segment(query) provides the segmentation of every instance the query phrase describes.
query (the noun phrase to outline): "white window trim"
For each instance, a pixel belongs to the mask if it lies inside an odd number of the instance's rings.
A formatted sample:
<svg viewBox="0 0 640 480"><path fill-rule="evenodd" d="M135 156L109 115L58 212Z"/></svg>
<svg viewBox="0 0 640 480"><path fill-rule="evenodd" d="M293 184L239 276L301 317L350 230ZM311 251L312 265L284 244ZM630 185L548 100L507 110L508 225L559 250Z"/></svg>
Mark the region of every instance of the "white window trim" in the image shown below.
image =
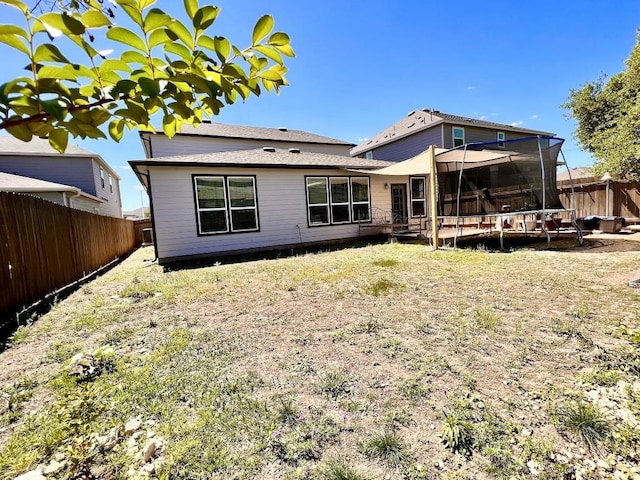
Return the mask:
<svg viewBox="0 0 640 480"><path fill-rule="evenodd" d="M104 170L102 166L101 165L99 168L99 173L101 181L101 186L104 190L105 186Z"/></svg>
<svg viewBox="0 0 640 480"><path fill-rule="evenodd" d="M330 225L331 223L330 201L329 182L330 177L316 176L314 177L306 177L305 181L306 197L307 208L308 222L309 226L317 226ZM324 180L325 182L326 203L317 203L311 204L309 196L309 180ZM311 212L310 210L312 206L317 207L324 206L327 212L327 222L317 222L313 223L311 220Z"/></svg>
<svg viewBox="0 0 640 480"><path fill-rule="evenodd" d="M330 220L331 224L344 224L351 223L352 219L351 208L351 200L352 196L351 191L351 183L349 177L329 177L329 188ZM331 188L332 181L339 180L346 181L347 191L347 202L333 202L333 193ZM348 219L344 221L339 222L334 220L333 215L333 206L346 206L348 214Z"/></svg>
<svg viewBox="0 0 640 480"><path fill-rule="evenodd" d="M500 148L504 148L505 146L506 136L504 132L500 131L497 132L497 137L498 147ZM502 139L500 138L502 135Z"/></svg>
<svg viewBox="0 0 640 480"><path fill-rule="evenodd" d="M410 198L410 214L412 218L421 218L426 217L427 212L426 193L427 184L426 183L426 177L418 176L413 176L409 178ZM421 179L425 185L423 185L424 197L422 198L413 198L413 188L412 184L414 179ZM413 210L413 204L415 202L422 201L424 206L424 215L414 215Z"/></svg>
<svg viewBox="0 0 640 480"><path fill-rule="evenodd" d="M110 190L110 192L113 193L113 182L112 175L110 174L108 175L108 179Z"/></svg>
<svg viewBox="0 0 640 480"><path fill-rule="evenodd" d="M226 189L229 193L229 198L228 202L229 214L228 213L230 231L233 233L258 231L259 229L258 217L257 196L255 176L228 176L226 179ZM246 180L251 178L253 190L253 197L254 205L250 207L245 206L239 207L234 207L231 205L230 188L230 181L234 179ZM255 223L255 228L245 229L235 229L233 226L233 217L231 212L242 210L253 210Z"/></svg>
<svg viewBox="0 0 640 480"><path fill-rule="evenodd" d="M452 129L452 137L453 147L455 148L457 147L456 143L456 139L460 139L455 134L456 130L461 130L462 132L462 145L466 144L465 143L465 127L453 126Z"/></svg>
<svg viewBox="0 0 640 480"><path fill-rule="evenodd" d="M350 207L352 222L358 223L359 222L367 222L371 221L371 196L370 177L350 177L349 188L349 196L351 200L351 207ZM362 179L366 180L367 184L367 189L368 197L366 201L353 201L353 179ZM359 219L355 218L354 211L353 207L357 205L368 205L368 218L364 219Z"/></svg>
<svg viewBox="0 0 640 480"><path fill-rule="evenodd" d="M368 160L373 160L374 158L372 149L371 151L367 151L365 154L365 159Z"/></svg>

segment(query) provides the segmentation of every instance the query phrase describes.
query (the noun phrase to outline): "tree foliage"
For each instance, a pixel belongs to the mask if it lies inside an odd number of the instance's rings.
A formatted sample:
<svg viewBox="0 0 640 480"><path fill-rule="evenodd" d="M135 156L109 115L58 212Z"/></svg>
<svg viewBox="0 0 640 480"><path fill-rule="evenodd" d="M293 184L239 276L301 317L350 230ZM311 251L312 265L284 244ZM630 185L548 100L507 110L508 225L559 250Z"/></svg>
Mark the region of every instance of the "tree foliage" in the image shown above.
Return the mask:
<svg viewBox="0 0 640 480"><path fill-rule="evenodd" d="M640 31L635 46L626 62L626 70L608 78L603 77L593 82L588 82L579 90L571 90L568 101L564 106L577 122L576 136L580 145L583 149L592 153L596 159L595 171L601 174L606 171L621 178L631 178L640 176Z"/></svg>
<svg viewBox="0 0 640 480"><path fill-rule="evenodd" d="M110 10L104 8L101 0L58 1L56 10L36 12L20 0L0 0L0 9L10 7L18 9L24 17L24 26L0 25L0 43L24 55L27 73L0 85L0 127L19 139L27 142L34 136L48 138L51 145L61 152L65 150L69 136L84 138L107 138L105 132L117 142L122 138L125 128L151 130L151 116L161 114L164 133L171 138L185 123L197 125L207 116L217 115L224 106L260 93L264 90L278 92L280 87L287 85L284 57L294 57L287 33L273 32L274 20L270 15L263 15L255 24L249 46L241 50L224 37L211 35L210 31L219 13L219 7L198 4L198 0L184 0L184 9L191 23L187 25L154 6L155 0L115 0L111 2L118 8L118 16L131 21L132 28L115 24ZM113 56L113 49L121 48L120 56ZM97 50L106 44L114 48ZM79 56L85 60L74 61Z"/></svg>

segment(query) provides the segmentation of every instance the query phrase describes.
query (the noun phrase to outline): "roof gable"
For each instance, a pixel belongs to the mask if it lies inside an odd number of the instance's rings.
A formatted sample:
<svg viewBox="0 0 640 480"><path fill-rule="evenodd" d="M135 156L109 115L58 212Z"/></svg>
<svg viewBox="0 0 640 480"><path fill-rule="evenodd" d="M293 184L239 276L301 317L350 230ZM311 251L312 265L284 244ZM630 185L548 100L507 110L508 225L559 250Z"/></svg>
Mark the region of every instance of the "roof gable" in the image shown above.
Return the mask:
<svg viewBox="0 0 640 480"><path fill-rule="evenodd" d="M182 130L175 135L187 135L243 139L262 140L268 141L305 143L335 145L354 146L352 143L299 130L290 130L286 128L272 128L232 125L213 122L204 122L197 127L187 124L183 125ZM159 134L163 134L162 130L159 129L155 131Z"/></svg>
<svg viewBox="0 0 640 480"><path fill-rule="evenodd" d="M420 109L411 112L404 118L362 143L351 149L351 155L358 155L362 153L436 126L443 124L448 124L466 126L472 126L512 132L521 133L526 136L536 135L551 136L556 136L552 133L515 127L511 125L504 124L466 117L440 112L436 110Z"/></svg>

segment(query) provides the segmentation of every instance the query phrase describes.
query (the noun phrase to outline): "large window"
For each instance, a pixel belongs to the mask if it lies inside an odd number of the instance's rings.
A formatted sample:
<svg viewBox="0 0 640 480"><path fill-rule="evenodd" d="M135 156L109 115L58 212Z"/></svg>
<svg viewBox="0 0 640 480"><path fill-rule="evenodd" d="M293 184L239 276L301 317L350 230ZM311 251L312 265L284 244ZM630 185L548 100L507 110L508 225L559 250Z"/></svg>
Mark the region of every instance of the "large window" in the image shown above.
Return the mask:
<svg viewBox="0 0 640 480"><path fill-rule="evenodd" d="M359 222L370 221L371 219L370 199L369 188L369 177L352 177L351 180L352 204L352 215L353 221Z"/></svg>
<svg viewBox="0 0 640 480"><path fill-rule="evenodd" d="M199 234L211 234L245 232L258 230L258 214L256 198L255 177L249 176L194 176L194 183Z"/></svg>
<svg viewBox="0 0 640 480"><path fill-rule="evenodd" d="M341 224L366 221L370 221L370 204L369 177L306 177L308 217L310 226Z"/></svg>
<svg viewBox="0 0 640 480"><path fill-rule="evenodd" d="M425 177L411 177L410 181L411 185L410 195L411 193L411 217L421 217L426 215L426 190L425 186L426 182Z"/></svg>
<svg viewBox="0 0 640 480"><path fill-rule="evenodd" d="M349 192L349 177L335 177L329 179L330 181L331 218L332 223L336 224L343 223L349 223L351 219L350 211Z"/></svg>
<svg viewBox="0 0 640 480"><path fill-rule="evenodd" d="M465 144L465 132L463 127L453 127L452 129L453 143L454 148Z"/></svg>

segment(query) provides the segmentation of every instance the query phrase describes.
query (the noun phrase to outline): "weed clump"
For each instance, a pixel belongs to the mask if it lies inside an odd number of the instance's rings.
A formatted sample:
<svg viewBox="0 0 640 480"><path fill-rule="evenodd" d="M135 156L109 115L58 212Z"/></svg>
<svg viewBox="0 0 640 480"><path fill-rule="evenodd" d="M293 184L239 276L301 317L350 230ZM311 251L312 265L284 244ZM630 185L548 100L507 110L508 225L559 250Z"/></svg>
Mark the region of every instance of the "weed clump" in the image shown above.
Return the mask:
<svg viewBox="0 0 640 480"><path fill-rule="evenodd" d="M386 466L390 468L397 468L401 466L411 458L409 454L396 431L386 430L382 433L376 434L363 444L362 449L362 453L369 458L380 460Z"/></svg>
<svg viewBox="0 0 640 480"><path fill-rule="evenodd" d="M609 422L597 408L592 403L581 400L567 403L559 408L555 413L556 421L561 430L569 431L586 445L590 451L598 452L601 446L611 436L611 426Z"/></svg>
<svg viewBox="0 0 640 480"><path fill-rule="evenodd" d="M469 422L460 418L455 415L445 413L445 420L440 433L441 440L445 447L455 453L460 453L467 458L472 457L472 450L474 443L474 432L473 425Z"/></svg>

